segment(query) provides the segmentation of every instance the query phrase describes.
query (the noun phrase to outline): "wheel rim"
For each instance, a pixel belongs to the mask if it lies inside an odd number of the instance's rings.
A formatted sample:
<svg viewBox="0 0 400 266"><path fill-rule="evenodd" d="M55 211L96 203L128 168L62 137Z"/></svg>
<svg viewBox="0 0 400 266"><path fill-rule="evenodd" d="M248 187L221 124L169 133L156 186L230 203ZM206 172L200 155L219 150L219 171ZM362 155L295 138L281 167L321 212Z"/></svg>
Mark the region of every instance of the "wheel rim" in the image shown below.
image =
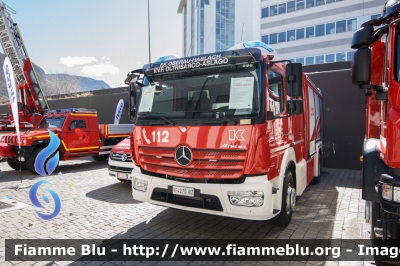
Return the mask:
<svg viewBox="0 0 400 266"><path fill-rule="evenodd" d="M287 215L291 215L289 214L294 210L296 202L296 197L295 188L292 187L290 183L288 186L286 201L286 207Z"/></svg>

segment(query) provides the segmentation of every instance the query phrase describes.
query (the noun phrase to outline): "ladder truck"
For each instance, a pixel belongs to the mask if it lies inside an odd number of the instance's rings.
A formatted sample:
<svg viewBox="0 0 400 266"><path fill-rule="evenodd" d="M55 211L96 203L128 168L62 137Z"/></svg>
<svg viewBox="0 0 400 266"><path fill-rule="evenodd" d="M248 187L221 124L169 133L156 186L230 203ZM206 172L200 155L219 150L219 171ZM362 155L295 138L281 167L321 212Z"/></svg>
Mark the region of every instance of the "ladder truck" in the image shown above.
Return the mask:
<svg viewBox="0 0 400 266"><path fill-rule="evenodd" d="M16 12L4 3L5 2L0 1L0 40L4 53L10 60L15 76L18 88L18 110L20 125L21 129L28 129L36 127L45 112L49 107L30 59L17 24L11 19L11 14ZM12 130L15 128L13 115L2 114L4 115L0 115L0 130Z"/></svg>
<svg viewBox="0 0 400 266"><path fill-rule="evenodd" d="M353 56L352 63L352 82L366 91L366 132L362 152L362 197L365 201L365 214L366 222L371 224L371 238L374 246L383 246L398 247L400 235L400 132L400 20L400 1L392 1L385 2L382 16L363 23L353 36L351 47L357 50Z"/></svg>

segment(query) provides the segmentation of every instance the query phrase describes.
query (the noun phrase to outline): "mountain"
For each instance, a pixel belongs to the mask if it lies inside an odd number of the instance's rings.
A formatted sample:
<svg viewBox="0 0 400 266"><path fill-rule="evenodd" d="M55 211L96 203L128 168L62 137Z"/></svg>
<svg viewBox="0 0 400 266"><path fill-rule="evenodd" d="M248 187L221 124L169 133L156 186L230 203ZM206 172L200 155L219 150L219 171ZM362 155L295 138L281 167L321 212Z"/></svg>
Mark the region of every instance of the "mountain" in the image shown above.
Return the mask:
<svg viewBox="0 0 400 266"><path fill-rule="evenodd" d="M41 85L43 91L46 96L64 94L72 93L77 92L90 91L111 88L108 84L101 80L97 80L87 77L77 76L66 74L46 74L43 69L33 63L34 69ZM4 71L0 70L0 103L8 102L8 92L7 92L4 74ZM3 66L4 62L5 56L4 54L0 53L0 66Z"/></svg>

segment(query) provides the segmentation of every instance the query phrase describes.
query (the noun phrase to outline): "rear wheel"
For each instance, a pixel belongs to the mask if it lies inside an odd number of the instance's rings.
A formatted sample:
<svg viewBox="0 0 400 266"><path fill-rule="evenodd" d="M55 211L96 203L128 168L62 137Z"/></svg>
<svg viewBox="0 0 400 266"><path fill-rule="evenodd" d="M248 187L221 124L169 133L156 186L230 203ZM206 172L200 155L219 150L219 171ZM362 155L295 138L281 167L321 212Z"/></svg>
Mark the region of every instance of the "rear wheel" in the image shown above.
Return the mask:
<svg viewBox="0 0 400 266"><path fill-rule="evenodd" d="M104 161L108 159L109 158L109 154L105 154L101 155L93 155L92 158L96 161Z"/></svg>
<svg viewBox="0 0 400 266"><path fill-rule="evenodd" d="M285 178L283 184L282 195L282 199L281 210L279 214L270 220L271 224L285 227L290 223L293 211L295 207L296 201L296 192L293 178L292 174L289 170L285 176Z"/></svg>
<svg viewBox="0 0 400 266"><path fill-rule="evenodd" d="M9 159L7 159L7 162L10 167L15 170L19 170L20 168L20 162L17 162L13 160ZM27 167L25 162L21 162L21 170L27 170Z"/></svg>

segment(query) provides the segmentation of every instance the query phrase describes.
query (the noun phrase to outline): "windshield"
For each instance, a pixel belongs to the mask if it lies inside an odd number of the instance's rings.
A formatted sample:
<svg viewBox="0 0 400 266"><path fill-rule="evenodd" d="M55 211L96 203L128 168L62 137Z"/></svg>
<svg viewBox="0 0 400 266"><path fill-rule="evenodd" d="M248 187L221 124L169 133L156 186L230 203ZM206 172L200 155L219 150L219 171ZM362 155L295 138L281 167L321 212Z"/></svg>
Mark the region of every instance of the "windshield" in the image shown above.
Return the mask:
<svg viewBox="0 0 400 266"><path fill-rule="evenodd" d="M147 78L154 81L146 86L142 87L141 99L138 111L137 122L144 121L158 120L162 119L163 122L172 120L176 123L191 124L196 120L223 119L233 122L238 123L240 119L255 118L262 116L261 109L262 102L260 81L261 77L260 64L246 64L244 65L235 65L203 70L190 71L161 75L157 75Z"/></svg>
<svg viewBox="0 0 400 266"><path fill-rule="evenodd" d="M49 117L45 117L43 118L38 126L38 128L62 128L63 124L65 120L65 116L51 116Z"/></svg>

